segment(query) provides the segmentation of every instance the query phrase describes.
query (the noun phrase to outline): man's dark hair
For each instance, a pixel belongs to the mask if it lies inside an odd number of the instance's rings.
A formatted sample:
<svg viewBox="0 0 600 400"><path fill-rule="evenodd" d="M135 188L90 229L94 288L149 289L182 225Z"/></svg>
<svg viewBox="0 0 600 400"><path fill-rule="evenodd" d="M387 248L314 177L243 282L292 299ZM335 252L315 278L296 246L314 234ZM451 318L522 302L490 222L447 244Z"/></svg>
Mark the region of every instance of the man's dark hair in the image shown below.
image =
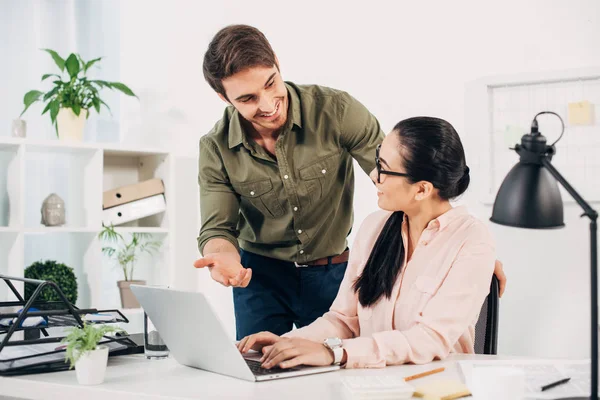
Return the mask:
<svg viewBox="0 0 600 400"><path fill-rule="evenodd" d="M275 53L264 34L254 27L246 25L231 25L220 30L211 41L205 54L203 64L203 72L205 79L214 90L227 98L222 80L246 69L258 66L269 67L277 65Z"/></svg>

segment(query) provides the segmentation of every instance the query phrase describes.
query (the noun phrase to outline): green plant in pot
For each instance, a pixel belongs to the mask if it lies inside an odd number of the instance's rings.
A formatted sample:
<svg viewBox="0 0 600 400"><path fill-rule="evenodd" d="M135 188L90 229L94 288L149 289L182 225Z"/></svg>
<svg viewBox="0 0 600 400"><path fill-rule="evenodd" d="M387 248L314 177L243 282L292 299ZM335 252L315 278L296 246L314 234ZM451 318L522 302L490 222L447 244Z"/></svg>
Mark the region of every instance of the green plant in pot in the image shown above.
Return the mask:
<svg viewBox="0 0 600 400"><path fill-rule="evenodd" d="M26 93L23 100L25 108L21 114L21 117L33 103L40 101L47 103L41 115L49 112L52 123L56 129L59 139L77 140L81 141L85 124L85 120L89 117L91 109L95 109L99 114L101 106L105 106L110 111L109 107L100 97L100 91L105 88L117 90L128 96L137 97L130 88L122 83L88 79L87 74L90 68L101 61L102 57L93 59L89 61L84 61L79 54L72 53L64 60L55 50L43 49L51 56L59 70L61 74L53 73L44 74L40 80L52 79L53 87L47 92L32 90Z"/></svg>
<svg viewBox="0 0 600 400"><path fill-rule="evenodd" d="M24 272L24 278L55 282L70 303L75 305L78 297L78 290L77 279L72 269L64 264L51 260L39 261L35 262L26 268ZM41 292L37 299L46 302L51 302L62 301L54 289L46 286ZM25 283L25 301L29 300L38 286L30 283ZM35 306L39 308L52 308L49 306ZM58 308L65 308L65 305L59 305Z"/></svg>
<svg viewBox="0 0 600 400"><path fill-rule="evenodd" d="M158 251L161 245L160 241L153 240L153 235L146 233L132 233L130 238L128 239L115 230L114 226L107 226L103 225L103 229L98 235L105 245L101 248L104 254L118 263L123 273L124 280L117 282L120 290L121 300L123 308L140 308L139 303L131 291L130 284L136 284L145 285L146 281L133 279L134 271L139 257L143 254L153 255Z"/></svg>
<svg viewBox="0 0 600 400"><path fill-rule="evenodd" d="M109 333L114 332L125 332L121 329L111 325L96 325L84 323L83 328L79 327L72 327L67 330L67 336L60 342L67 345L65 360L70 362L70 368L75 367L77 379L80 384L89 385L101 384L104 380L108 356L108 347L99 344L103 337Z"/></svg>

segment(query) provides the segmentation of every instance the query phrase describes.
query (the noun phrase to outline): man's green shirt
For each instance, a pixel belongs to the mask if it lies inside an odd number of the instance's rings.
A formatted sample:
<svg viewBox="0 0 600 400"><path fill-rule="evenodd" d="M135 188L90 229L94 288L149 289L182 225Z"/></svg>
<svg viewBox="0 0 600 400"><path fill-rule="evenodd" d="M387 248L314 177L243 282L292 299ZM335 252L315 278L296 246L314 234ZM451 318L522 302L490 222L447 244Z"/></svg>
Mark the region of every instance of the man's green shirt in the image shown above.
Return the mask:
<svg viewBox="0 0 600 400"><path fill-rule="evenodd" d="M360 103L345 92L314 85L297 85L287 82L289 100L288 119L276 143L276 160L245 134L239 113L232 106L226 109L223 117L208 134L199 139L199 176L201 219L202 224L198 240L200 253L208 241L214 238L222 238L247 251L281 260L302 263L343 253L347 246L347 237L353 225L353 207L354 175L352 157L367 174L375 167L375 148L382 142L384 135L375 117Z"/></svg>

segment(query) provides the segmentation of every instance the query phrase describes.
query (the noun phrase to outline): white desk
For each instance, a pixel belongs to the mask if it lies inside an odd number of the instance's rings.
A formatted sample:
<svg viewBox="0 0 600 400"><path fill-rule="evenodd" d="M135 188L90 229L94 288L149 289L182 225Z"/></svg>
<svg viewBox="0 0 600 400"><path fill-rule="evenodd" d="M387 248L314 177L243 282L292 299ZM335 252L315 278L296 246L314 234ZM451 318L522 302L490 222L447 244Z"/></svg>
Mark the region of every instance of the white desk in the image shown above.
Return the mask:
<svg viewBox="0 0 600 400"><path fill-rule="evenodd" d="M468 355L452 356L445 360L425 365L408 365L388 367L383 369L352 369L313 375L255 383L245 381L179 365L174 359L158 360L146 360L142 355L110 357L105 383L97 386L82 386L77 383L75 372L71 371L12 377L0 377L0 396L14 397L28 399L80 399L93 400L172 399L235 399L286 400L307 399L312 400L343 399L341 376L356 375L397 375L406 376L441 366L447 367L444 372L419 379L419 383L432 379L446 378L464 380L455 361L467 359L481 360L502 358L494 356Z"/></svg>

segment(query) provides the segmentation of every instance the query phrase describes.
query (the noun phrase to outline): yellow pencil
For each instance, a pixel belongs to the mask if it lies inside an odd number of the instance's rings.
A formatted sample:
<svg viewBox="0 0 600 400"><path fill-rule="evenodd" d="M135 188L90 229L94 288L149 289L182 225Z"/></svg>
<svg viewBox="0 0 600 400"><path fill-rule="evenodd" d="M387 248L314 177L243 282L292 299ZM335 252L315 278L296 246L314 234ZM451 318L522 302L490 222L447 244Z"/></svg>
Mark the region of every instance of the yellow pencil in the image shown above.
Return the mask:
<svg viewBox="0 0 600 400"><path fill-rule="evenodd" d="M409 376L404 378L405 381L408 381L416 379L427 376L444 371L446 369L443 367L435 369L428 371L427 371L417 374Z"/></svg>

